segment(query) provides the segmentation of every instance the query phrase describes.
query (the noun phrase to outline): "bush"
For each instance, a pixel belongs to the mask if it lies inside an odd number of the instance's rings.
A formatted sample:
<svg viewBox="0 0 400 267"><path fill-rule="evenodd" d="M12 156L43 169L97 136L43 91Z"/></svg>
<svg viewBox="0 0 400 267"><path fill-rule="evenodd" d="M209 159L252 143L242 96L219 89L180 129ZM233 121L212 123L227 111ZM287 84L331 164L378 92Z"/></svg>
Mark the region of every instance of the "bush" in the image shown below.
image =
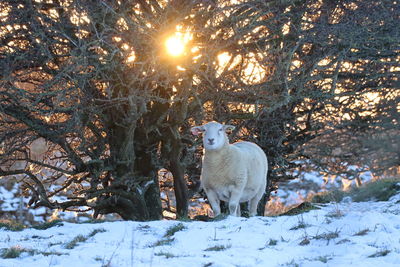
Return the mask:
<svg viewBox="0 0 400 267"><path fill-rule="evenodd" d="M6 230L13 231L22 231L25 227L24 225L15 221L7 220L1 220L0 223L0 228L5 228Z"/></svg>
<svg viewBox="0 0 400 267"><path fill-rule="evenodd" d="M372 182L366 184L358 188L355 188L350 191L350 195L355 202L370 201L374 200L379 201L387 201L393 196L400 192L400 179L393 178L391 179L382 179Z"/></svg>
<svg viewBox="0 0 400 267"><path fill-rule="evenodd" d="M347 192L342 190L335 190L314 195L311 200L312 203L321 203L338 202L342 201L346 197L351 197L353 201L357 202L370 201L387 201L393 196L400 192L400 178L387 178L367 183L357 188L353 188Z"/></svg>

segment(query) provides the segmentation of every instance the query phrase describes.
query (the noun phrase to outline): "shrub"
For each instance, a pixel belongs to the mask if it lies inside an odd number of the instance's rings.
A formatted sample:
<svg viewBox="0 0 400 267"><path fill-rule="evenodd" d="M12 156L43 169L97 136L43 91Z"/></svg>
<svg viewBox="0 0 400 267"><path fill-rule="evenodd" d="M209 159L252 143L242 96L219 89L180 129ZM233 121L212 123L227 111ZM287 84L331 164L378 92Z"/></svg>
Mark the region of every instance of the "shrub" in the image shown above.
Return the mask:
<svg viewBox="0 0 400 267"><path fill-rule="evenodd" d="M394 178L392 179L382 179L372 182L368 183L358 188L354 188L349 192L351 197L352 197L353 201L358 202L375 200L380 201L387 201L393 196L400 192L400 178Z"/></svg>
<svg viewBox="0 0 400 267"><path fill-rule="evenodd" d="M1 220L0 223L0 228L3 228L10 231L22 231L25 227L24 225L15 221L7 220Z"/></svg>
<svg viewBox="0 0 400 267"><path fill-rule="evenodd" d="M348 191L338 190L338 189L327 192L320 193L313 196L311 200L312 203L321 203L338 202L342 201L346 197L351 197L353 201L357 202L370 201L376 200L377 201L387 201L393 196L400 192L400 178L386 178L375 181L369 182L357 188L353 188Z"/></svg>

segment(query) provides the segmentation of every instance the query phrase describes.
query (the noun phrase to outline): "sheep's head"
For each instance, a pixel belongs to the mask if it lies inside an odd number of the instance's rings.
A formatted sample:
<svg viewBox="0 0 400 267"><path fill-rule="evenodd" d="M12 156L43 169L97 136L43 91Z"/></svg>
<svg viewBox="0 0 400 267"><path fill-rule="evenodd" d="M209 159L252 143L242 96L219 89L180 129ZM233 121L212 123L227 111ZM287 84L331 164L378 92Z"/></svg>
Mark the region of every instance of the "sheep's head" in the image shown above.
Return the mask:
<svg viewBox="0 0 400 267"><path fill-rule="evenodd" d="M200 126L191 127L191 131L193 135L199 135L201 132L203 135L203 145L206 150L217 150L223 147L225 143L229 143L228 142L227 132L233 130L235 127L231 125L224 125L217 122L210 122Z"/></svg>

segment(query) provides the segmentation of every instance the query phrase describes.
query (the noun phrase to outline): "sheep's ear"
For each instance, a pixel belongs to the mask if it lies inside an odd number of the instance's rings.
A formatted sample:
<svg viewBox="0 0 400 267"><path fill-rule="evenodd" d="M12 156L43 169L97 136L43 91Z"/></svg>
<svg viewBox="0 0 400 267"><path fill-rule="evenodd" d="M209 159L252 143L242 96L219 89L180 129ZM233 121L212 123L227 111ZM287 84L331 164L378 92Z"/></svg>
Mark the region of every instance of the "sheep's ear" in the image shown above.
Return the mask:
<svg viewBox="0 0 400 267"><path fill-rule="evenodd" d="M232 132L235 128L235 126L231 125L224 125L224 131L228 133Z"/></svg>
<svg viewBox="0 0 400 267"><path fill-rule="evenodd" d="M196 136L203 132L204 132L204 127L202 126L195 126L190 129L192 134Z"/></svg>

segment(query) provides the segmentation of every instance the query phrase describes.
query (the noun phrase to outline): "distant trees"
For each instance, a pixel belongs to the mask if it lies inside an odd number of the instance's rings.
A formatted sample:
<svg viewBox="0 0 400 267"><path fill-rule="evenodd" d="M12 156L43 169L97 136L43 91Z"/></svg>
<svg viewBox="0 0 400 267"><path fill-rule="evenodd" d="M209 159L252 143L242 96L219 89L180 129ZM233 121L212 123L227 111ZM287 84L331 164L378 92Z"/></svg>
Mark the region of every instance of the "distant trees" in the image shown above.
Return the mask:
<svg viewBox="0 0 400 267"><path fill-rule="evenodd" d="M162 212L158 176L159 169L165 168L173 174L177 216L187 216L190 193L187 183L195 185L199 174L199 141L192 138L187 130L193 125L209 118L238 125L232 137L236 139L248 139L261 145L269 156L272 182L292 178L291 172L307 163L319 169L340 174L348 172L347 165L367 166L378 173L399 166L399 37L398 25L400 9L393 1L293 1L77 1L17 1L7 0L0 3L0 170L0 176L18 175L34 207L44 206L53 209L76 210L92 209L96 214L118 213L123 219L138 220L160 219ZM183 53L174 57L167 53L164 40L175 35L187 47ZM46 140L46 154L41 158L33 157L29 150L35 140ZM63 200L54 198L65 190L70 198Z"/></svg>

